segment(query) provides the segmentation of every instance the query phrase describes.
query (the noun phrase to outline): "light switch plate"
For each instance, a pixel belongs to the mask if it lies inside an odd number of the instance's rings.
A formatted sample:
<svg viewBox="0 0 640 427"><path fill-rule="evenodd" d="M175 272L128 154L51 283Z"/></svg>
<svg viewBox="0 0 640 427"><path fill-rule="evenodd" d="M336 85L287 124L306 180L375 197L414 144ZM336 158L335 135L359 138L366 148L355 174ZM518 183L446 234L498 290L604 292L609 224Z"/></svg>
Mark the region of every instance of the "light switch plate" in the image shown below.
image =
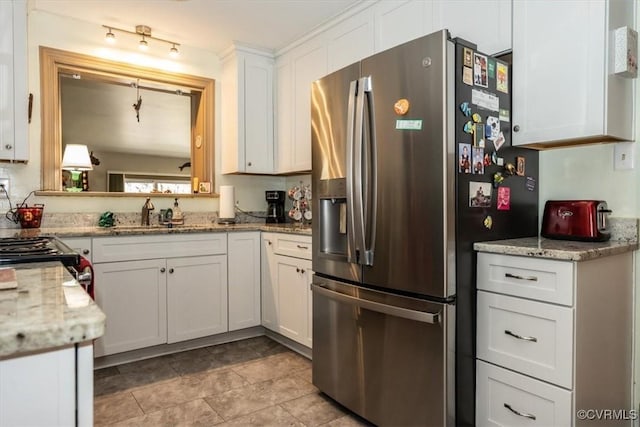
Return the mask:
<svg viewBox="0 0 640 427"><path fill-rule="evenodd" d="M630 170L634 169L635 165L635 142L624 142L622 143L616 143L614 147L614 170Z"/></svg>

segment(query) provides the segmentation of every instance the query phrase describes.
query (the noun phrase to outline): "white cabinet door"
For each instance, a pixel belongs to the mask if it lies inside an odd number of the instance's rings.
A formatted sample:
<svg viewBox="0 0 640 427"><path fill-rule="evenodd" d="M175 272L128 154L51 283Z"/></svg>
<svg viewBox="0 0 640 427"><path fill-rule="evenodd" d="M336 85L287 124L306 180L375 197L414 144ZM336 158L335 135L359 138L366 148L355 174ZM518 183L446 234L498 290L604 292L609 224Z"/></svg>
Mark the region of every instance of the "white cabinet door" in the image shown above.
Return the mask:
<svg viewBox="0 0 640 427"><path fill-rule="evenodd" d="M92 263L92 239L88 237L86 238L64 238L63 242L72 249L87 259Z"/></svg>
<svg viewBox="0 0 640 427"><path fill-rule="evenodd" d="M399 1L382 1L377 3L375 7L375 51L379 52L428 34L438 29L433 27L432 16L433 0L419 0Z"/></svg>
<svg viewBox="0 0 640 427"><path fill-rule="evenodd" d="M277 58L276 69L276 73L275 118L274 146L275 164L276 172L282 172L290 167L290 154L289 150L293 145L293 120L292 116L293 106L293 96L294 90L292 78L292 68L290 55L285 55Z"/></svg>
<svg viewBox="0 0 640 427"><path fill-rule="evenodd" d="M261 304L260 279L260 266L261 262L260 251L260 232L235 232L228 235L228 271L229 331L256 326L261 324L260 308Z"/></svg>
<svg viewBox="0 0 640 427"><path fill-rule="evenodd" d="M304 270L303 278L304 282L303 283L307 293L307 329L305 339L305 345L311 348L312 346L312 339L313 331L312 327L313 323L313 295L311 289L311 285L313 276L312 265L311 261L307 261L300 264Z"/></svg>
<svg viewBox="0 0 640 427"><path fill-rule="evenodd" d="M0 427L18 426L71 426L76 424L76 365L75 346L63 349L42 353L13 358L0 361Z"/></svg>
<svg viewBox="0 0 640 427"><path fill-rule="evenodd" d="M452 37L460 37L477 45L478 50L491 55L506 51L511 49L511 32L512 28L511 5L511 0L458 0L454 1L448 0L438 0L433 2L433 27L437 29L444 28L448 29Z"/></svg>
<svg viewBox="0 0 640 427"><path fill-rule="evenodd" d="M277 235L270 233L262 233L261 270L262 325L267 328L277 332L278 330L278 319L277 315L278 311L277 301L278 289L278 284L276 270L276 263L274 249L274 243Z"/></svg>
<svg viewBox="0 0 640 427"><path fill-rule="evenodd" d="M367 10L348 19L341 22L327 31L328 67L327 71L330 73L352 64L374 53L374 27L371 11Z"/></svg>
<svg viewBox="0 0 640 427"><path fill-rule="evenodd" d="M274 135L273 92L274 80L273 76L274 60L269 54L240 46L236 46L223 60L222 101L225 107L222 111L222 173L274 173L274 152L273 141Z"/></svg>
<svg viewBox="0 0 640 427"><path fill-rule="evenodd" d="M106 315L105 335L95 341L95 353L97 357L165 343L167 339L167 320L166 267L164 258L151 260L94 264L96 302Z"/></svg>
<svg viewBox="0 0 640 427"><path fill-rule="evenodd" d="M167 276L167 342L172 343L225 332L228 330L227 319L227 255L180 258L174 258L166 260Z"/></svg>
<svg viewBox="0 0 640 427"><path fill-rule="evenodd" d="M275 255L275 265L278 284L277 288L278 312L278 329L281 334L289 338L302 344L307 345L308 304L307 279L306 273L311 266L309 261L279 255Z"/></svg>
<svg viewBox="0 0 640 427"><path fill-rule="evenodd" d="M633 140L633 80L620 77L609 72L609 31L624 25L633 26L634 18L633 1L615 1L589 0L573 1L539 0L539 1L513 1L513 100L512 107L513 145L531 144L570 143L580 140L595 142L617 139Z"/></svg>

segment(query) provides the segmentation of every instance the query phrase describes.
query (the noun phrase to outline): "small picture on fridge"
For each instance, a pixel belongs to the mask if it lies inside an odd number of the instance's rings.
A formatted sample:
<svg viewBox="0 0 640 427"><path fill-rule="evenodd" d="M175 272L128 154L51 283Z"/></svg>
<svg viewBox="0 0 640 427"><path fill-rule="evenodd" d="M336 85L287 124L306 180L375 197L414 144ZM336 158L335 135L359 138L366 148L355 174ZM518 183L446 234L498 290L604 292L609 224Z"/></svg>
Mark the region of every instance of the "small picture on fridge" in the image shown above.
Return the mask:
<svg viewBox="0 0 640 427"><path fill-rule="evenodd" d="M469 184L469 207L490 207L491 203L492 184L488 182L475 182L471 181Z"/></svg>
<svg viewBox="0 0 640 427"><path fill-rule="evenodd" d="M470 49L465 47L464 49L463 47L463 62L464 66L469 67L471 67L473 62L473 51Z"/></svg>
<svg viewBox="0 0 640 427"><path fill-rule="evenodd" d="M472 147L472 164L473 174L480 174L478 175L484 174L484 149L480 147Z"/></svg>
<svg viewBox="0 0 640 427"><path fill-rule="evenodd" d="M508 93L508 69L507 65L499 62L498 61L497 67L496 89L501 92Z"/></svg>
<svg viewBox="0 0 640 427"><path fill-rule="evenodd" d="M475 53L474 56L474 67L473 67L474 85L482 87L488 87L487 62L487 56Z"/></svg>
<svg viewBox="0 0 640 427"><path fill-rule="evenodd" d="M510 188L503 186L498 187L497 200L497 210L510 210Z"/></svg>
<svg viewBox="0 0 640 427"><path fill-rule="evenodd" d="M471 145L467 143L459 143L459 166L458 171L459 173L470 174L471 172Z"/></svg>
<svg viewBox="0 0 640 427"><path fill-rule="evenodd" d="M494 142L500 133L500 122L498 118L492 116L488 116L486 120L486 138Z"/></svg>

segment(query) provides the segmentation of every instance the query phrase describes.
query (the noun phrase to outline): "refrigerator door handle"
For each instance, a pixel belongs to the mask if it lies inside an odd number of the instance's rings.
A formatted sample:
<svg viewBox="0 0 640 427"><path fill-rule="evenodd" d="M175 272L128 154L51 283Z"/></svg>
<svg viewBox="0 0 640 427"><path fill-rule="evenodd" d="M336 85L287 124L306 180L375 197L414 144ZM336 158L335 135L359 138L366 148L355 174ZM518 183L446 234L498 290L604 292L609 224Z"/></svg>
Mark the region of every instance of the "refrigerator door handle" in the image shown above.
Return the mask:
<svg viewBox="0 0 640 427"><path fill-rule="evenodd" d="M363 214L364 222L363 229L364 239L369 239L362 242L364 245L363 264L369 266L373 266L374 258L377 217L377 147L375 130L374 101L374 96L371 76L360 78L360 85L364 94L366 95L366 100L367 120L362 124L368 126L367 131L363 136L364 159L363 164L364 170L362 175L363 187ZM368 137L366 144L364 141L365 134Z"/></svg>
<svg viewBox="0 0 640 427"><path fill-rule="evenodd" d="M423 323L436 324L440 323L440 313L434 313L412 310L405 308L389 305L348 295L329 289L322 284L316 283L312 283L312 291L331 299L365 309L393 316L421 322Z"/></svg>
<svg viewBox="0 0 640 427"><path fill-rule="evenodd" d="M355 196L354 181L356 181L354 173L354 141L356 102L356 96L358 81L356 80L350 82L347 112L346 147L346 185L347 207L347 254L349 263L358 263L357 250L354 232L356 228L355 223Z"/></svg>
<svg viewBox="0 0 640 427"><path fill-rule="evenodd" d="M365 87L363 79L359 79L356 90L355 123L353 145L353 179L352 186L354 195L353 200L353 208L352 212L353 218L353 226L352 230L355 241L355 247L358 253L357 260L358 264L366 264L365 255L365 246L363 192L364 188L363 175L363 137L365 95Z"/></svg>

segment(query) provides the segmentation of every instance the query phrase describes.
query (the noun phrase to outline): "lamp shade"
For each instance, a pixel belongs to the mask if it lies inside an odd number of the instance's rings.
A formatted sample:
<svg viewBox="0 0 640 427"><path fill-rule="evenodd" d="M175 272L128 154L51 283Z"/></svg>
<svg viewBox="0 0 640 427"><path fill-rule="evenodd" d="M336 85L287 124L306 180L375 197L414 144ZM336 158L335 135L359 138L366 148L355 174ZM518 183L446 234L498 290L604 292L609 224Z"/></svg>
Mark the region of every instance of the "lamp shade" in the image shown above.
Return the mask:
<svg viewBox="0 0 640 427"><path fill-rule="evenodd" d="M64 152L61 167L63 170L78 171L87 171L93 169L87 146L80 144L66 144Z"/></svg>

